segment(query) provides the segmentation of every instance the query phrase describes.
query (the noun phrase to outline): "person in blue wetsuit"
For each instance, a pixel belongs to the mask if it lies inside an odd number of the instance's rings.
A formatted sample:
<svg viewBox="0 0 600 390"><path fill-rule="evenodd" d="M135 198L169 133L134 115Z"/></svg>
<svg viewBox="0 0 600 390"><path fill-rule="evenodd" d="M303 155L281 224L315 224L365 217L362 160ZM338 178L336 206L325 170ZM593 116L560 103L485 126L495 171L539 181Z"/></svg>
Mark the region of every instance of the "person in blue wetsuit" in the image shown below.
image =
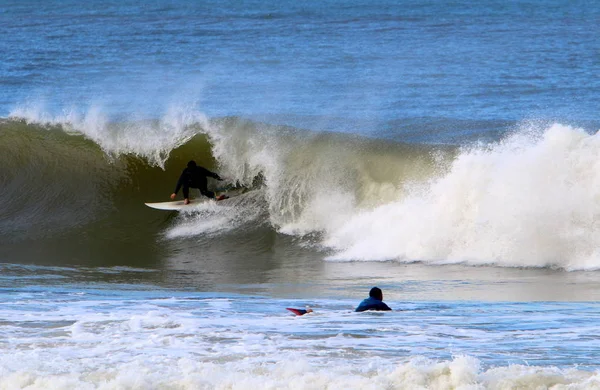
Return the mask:
<svg viewBox="0 0 600 390"><path fill-rule="evenodd" d="M187 167L183 171L177 183L174 193L171 194L171 199L175 199L180 188L183 187L184 204L189 204L189 188L197 188L200 190L201 194L207 197L216 199L215 193L207 190L207 177L212 177L220 181L224 180L217 174L197 165L195 161L192 160L188 162Z"/></svg>
<svg viewBox="0 0 600 390"><path fill-rule="evenodd" d="M373 287L369 293L369 298L363 300L355 310L357 312L361 312L369 310L383 311L387 311L392 310L388 305L383 302L383 294L381 289L377 287Z"/></svg>

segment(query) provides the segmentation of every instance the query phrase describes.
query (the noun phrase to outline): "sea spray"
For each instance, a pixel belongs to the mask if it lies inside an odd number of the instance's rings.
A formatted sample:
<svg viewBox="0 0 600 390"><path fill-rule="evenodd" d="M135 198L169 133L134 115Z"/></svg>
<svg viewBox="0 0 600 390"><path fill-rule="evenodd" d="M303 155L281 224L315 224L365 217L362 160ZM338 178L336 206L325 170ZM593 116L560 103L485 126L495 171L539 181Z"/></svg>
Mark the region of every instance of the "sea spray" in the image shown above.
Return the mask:
<svg viewBox="0 0 600 390"><path fill-rule="evenodd" d="M210 139L214 142L213 152L222 167L233 176L247 183L259 174L264 175L271 220L275 227L291 234L304 234L326 230L333 219L340 224L357 210L374 206L402 196L401 186L404 181L423 180L437 170L436 154L450 155L453 149L423 145L412 145L331 133L318 133L286 127L269 125L230 118L211 127Z"/></svg>
<svg viewBox="0 0 600 390"><path fill-rule="evenodd" d="M124 155L133 155L147 159L150 164L163 167L172 150L186 143L194 136L203 132L210 126L208 119L200 112L185 105L169 105L159 119L141 119L135 114L130 114L127 120L116 122L97 105L93 105L82 111L75 109L64 109L61 114L51 115L44 110L43 104L28 104L17 108L12 111L9 118L16 120L22 120L29 124L35 124L49 126L60 126L68 133L82 135L98 144L107 154L115 156Z"/></svg>
<svg viewBox="0 0 600 390"><path fill-rule="evenodd" d="M521 131L495 144L466 148L453 161L448 171L415 188L405 187L407 195L404 199L357 212L343 228L328 231L325 244L340 251L331 259L423 261L437 263L460 262L509 266L554 267L568 269L597 269L600 265L597 243L600 238L600 226L597 221L600 210L600 163L597 156L600 151L600 138L576 128L555 124L540 132Z"/></svg>

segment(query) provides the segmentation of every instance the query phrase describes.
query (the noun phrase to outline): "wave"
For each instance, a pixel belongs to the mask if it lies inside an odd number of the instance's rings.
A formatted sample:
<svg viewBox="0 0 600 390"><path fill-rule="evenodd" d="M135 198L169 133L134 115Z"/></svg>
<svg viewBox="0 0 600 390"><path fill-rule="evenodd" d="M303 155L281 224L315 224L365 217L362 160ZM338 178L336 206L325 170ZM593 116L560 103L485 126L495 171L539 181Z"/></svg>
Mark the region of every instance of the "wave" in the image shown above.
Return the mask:
<svg viewBox="0 0 600 390"><path fill-rule="evenodd" d="M87 367L89 359L73 359L66 363L61 361L63 369L51 371L48 367L38 368L33 363L25 368L17 368L10 362L0 362L5 373L0 384L11 388L44 389L65 383L65 387L114 388L133 387L131 377L135 377L135 385L142 387L177 387L182 389L231 387L234 382L238 389L249 389L264 387L285 389L315 387L315 383L324 388L351 388L355 389L394 388L406 389L415 388L441 389L464 388L484 389L545 388L553 389L558 388L586 389L598 387L598 373L574 369L517 365L485 369L477 359L466 356L458 356L451 360L437 361L416 357L392 366L384 363L382 367L374 368L370 366L358 368L350 364L338 364L326 369L312 363L308 359L288 357L275 362L258 359L254 361L227 361L217 364L196 359L170 357L153 361L145 360L136 357L126 363L116 364L106 369L107 363L96 363L97 367ZM78 370L64 370L64 364L75 365ZM31 359L34 363L40 359Z"/></svg>
<svg viewBox="0 0 600 390"><path fill-rule="evenodd" d="M182 215L169 228L158 227L167 239L241 231L249 226L260 226L292 236L316 238L320 247L330 252L331 261L358 261L391 260L405 262L488 264L515 267L551 267L571 270L600 268L600 256L595 247L600 231L596 216L600 211L600 175L596 160L600 146L598 137L578 128L553 123L526 123L499 141L459 146L410 144L337 133L312 131L230 117L208 119L199 112L173 109L161 119L111 122L97 112L49 118L34 111L20 110L0 123L0 162L4 168L0 183L4 189L0 199L3 205L0 233L5 237L50 234L100 223L107 230L127 219L129 228L149 217L139 209L144 201L165 199L183 166L191 158L229 178L233 185L258 188L228 209L207 207L195 215Z"/></svg>
<svg viewBox="0 0 600 390"><path fill-rule="evenodd" d="M58 233L66 229L73 229L104 217L106 212L113 211L120 202L143 201L142 193L156 194L153 183L160 182L165 172L154 164L149 164L147 158L129 154L121 155L109 154L93 141L80 135L72 135L67 127L60 125L34 125L21 121L10 120L0 122L0 163L3 167L0 183L3 189L0 200L3 206L1 212L0 233L22 237ZM195 143L201 147L210 148L205 140L197 139ZM175 177L173 170L167 170Z"/></svg>
<svg viewBox="0 0 600 390"><path fill-rule="evenodd" d="M450 164L448 170L426 182L407 188L405 198L367 210L362 210L348 218L343 227L330 232L325 242L339 251L332 259L367 259L412 261L419 260L437 264L464 263L477 265L490 264L519 267L550 267L570 270L599 269L600 255L597 248L600 231L600 174L597 157L600 146L600 138L578 129L553 123L547 128L523 130L497 143L468 147L460 151Z"/></svg>

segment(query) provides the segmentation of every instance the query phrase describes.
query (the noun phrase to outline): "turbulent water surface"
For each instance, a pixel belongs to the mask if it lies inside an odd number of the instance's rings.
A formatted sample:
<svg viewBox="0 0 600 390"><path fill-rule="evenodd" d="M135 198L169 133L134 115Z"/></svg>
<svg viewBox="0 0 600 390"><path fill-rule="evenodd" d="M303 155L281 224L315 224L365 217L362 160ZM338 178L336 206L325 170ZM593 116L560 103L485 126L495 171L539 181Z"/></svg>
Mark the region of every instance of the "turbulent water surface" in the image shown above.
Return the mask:
<svg viewBox="0 0 600 390"><path fill-rule="evenodd" d="M0 256L0 388L50 388L205 389L222 388L577 389L600 388L598 321L600 317L600 213L599 62L600 5L593 2L552 0L514 4L491 0L472 3L365 1L269 2L99 1L82 3L73 1L0 2ZM191 159L226 178L223 182L208 180L211 190L242 193L224 202L209 201L178 214L145 208L144 202L167 201L184 166ZM356 313L352 311L373 285L381 286L392 313ZM313 307L310 315L295 318L285 307Z"/></svg>

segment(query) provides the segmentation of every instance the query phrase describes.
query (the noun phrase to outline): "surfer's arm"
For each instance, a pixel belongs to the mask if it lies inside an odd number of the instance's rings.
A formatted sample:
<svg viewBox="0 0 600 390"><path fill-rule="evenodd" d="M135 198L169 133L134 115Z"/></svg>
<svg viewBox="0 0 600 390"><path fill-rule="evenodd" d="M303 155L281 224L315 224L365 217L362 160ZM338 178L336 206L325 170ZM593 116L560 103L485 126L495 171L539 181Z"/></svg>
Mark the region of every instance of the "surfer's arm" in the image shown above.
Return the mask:
<svg viewBox="0 0 600 390"><path fill-rule="evenodd" d="M220 181L224 180L217 174L209 171L211 177L212 177Z"/></svg>
<svg viewBox="0 0 600 390"><path fill-rule="evenodd" d="M183 172L180 176L177 182L176 187L173 193L174 194L176 195L181 188L183 184L184 180L185 172Z"/></svg>
<svg viewBox="0 0 600 390"><path fill-rule="evenodd" d="M218 174L208 170L209 169L204 168L203 167L205 176L211 177L216 179L220 181L224 180L218 175Z"/></svg>

